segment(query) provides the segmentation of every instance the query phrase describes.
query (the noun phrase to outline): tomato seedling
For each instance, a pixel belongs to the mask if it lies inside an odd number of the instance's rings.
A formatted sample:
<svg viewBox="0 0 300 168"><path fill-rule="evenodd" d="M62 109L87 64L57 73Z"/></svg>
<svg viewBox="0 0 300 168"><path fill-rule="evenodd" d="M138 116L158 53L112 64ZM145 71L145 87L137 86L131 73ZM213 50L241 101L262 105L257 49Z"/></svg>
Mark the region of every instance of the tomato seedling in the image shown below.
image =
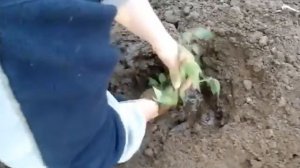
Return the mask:
<svg viewBox="0 0 300 168"><path fill-rule="evenodd" d="M217 79L210 77L205 76L199 64L195 60L184 63L180 68L180 74L183 82L187 79L191 79L193 88L200 90L200 85L203 81L209 86L211 91L214 95L219 96L220 94L221 87L220 83ZM174 89L171 84L170 80L163 74L158 74L158 80L152 79L154 78L149 78L149 85L153 87L155 95L154 100L164 105L175 106L178 104L180 97L182 100L186 97L184 91L179 93L179 91ZM213 38L214 34L210 31L206 29L202 28L196 28L182 34L182 35L179 41L184 46L191 52L199 56L203 53L201 47L197 44L193 44L193 41L202 40L209 40Z"/></svg>

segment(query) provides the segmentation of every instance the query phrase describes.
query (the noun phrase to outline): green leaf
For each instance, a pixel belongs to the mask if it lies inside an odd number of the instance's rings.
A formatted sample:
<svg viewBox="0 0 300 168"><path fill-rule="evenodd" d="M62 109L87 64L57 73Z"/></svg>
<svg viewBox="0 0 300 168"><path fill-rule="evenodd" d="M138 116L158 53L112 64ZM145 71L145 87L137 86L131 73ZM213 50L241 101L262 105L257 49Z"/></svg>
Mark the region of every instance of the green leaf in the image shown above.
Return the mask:
<svg viewBox="0 0 300 168"><path fill-rule="evenodd" d="M160 73L158 77L158 79L160 83L161 84L165 83L167 80L166 76L162 73Z"/></svg>
<svg viewBox="0 0 300 168"><path fill-rule="evenodd" d="M211 89L211 92L215 95L219 96L220 94L221 87L220 83L217 79L211 78L208 80L207 81L207 82Z"/></svg>
<svg viewBox="0 0 300 168"><path fill-rule="evenodd" d="M154 79L150 77L149 80L148 84L150 85L148 86L158 86L159 85L158 81L157 81Z"/></svg>
<svg viewBox="0 0 300 168"><path fill-rule="evenodd" d="M180 91L179 95L182 102L186 101L185 100L185 98L186 94L184 90L180 90Z"/></svg>
<svg viewBox="0 0 300 168"><path fill-rule="evenodd" d="M178 101L178 94L177 90L174 90L173 87L170 87L166 88L163 92L163 93L161 101L164 104L169 105L174 106L172 105L177 105Z"/></svg>
<svg viewBox="0 0 300 168"><path fill-rule="evenodd" d="M204 74L203 73L199 65L194 61L189 61L191 62L187 62L182 65L181 72L181 76L185 79L187 78L192 80L193 86L195 88L199 88L200 75Z"/></svg>
<svg viewBox="0 0 300 168"><path fill-rule="evenodd" d="M153 88L156 98L154 99L159 100L162 96L162 92L158 89L155 87L153 87Z"/></svg>
<svg viewBox="0 0 300 168"><path fill-rule="evenodd" d="M169 87L163 90L158 90L158 89L154 87L154 89L153 87L156 97L156 101L162 104L166 105L173 106L177 105L178 101L178 94L176 90L175 90L171 87Z"/></svg>
<svg viewBox="0 0 300 168"><path fill-rule="evenodd" d="M207 29L201 27L199 28L194 29L192 35L193 33L193 36L201 40L209 40L213 38L214 38L214 34L210 31Z"/></svg>

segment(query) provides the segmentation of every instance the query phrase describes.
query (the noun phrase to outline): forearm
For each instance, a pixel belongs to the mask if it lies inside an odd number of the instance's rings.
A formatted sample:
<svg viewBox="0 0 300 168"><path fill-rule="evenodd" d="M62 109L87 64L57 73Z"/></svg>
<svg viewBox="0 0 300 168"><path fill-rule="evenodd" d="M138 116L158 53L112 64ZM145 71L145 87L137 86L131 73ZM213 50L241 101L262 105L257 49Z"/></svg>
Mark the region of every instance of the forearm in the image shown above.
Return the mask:
<svg viewBox="0 0 300 168"><path fill-rule="evenodd" d="M164 48L170 48L173 44L174 48L177 44L177 43L170 35L164 27L157 15L155 13L148 0L104 0L103 3L117 5L118 11L116 18L116 21L125 27L130 31L138 36L142 39L150 43L155 51L160 51Z"/></svg>

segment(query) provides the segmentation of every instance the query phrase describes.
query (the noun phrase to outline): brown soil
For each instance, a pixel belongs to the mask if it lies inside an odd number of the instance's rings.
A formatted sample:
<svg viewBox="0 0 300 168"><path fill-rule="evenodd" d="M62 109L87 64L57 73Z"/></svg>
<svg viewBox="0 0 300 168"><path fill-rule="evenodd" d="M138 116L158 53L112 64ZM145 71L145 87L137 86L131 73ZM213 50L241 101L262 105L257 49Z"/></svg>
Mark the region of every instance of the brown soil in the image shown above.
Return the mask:
<svg viewBox="0 0 300 168"><path fill-rule="evenodd" d="M201 115L191 127L189 123L189 112L180 108L172 110L169 115L155 122L149 124L148 131L141 149L132 160L125 164L119 166L119 168L219 168L300 168L300 14L289 10L281 10L281 5L286 4L300 11L300 0L167 0L150 0L157 13L173 36L177 38L178 34L192 28L201 26L212 30L218 35L208 48L202 59L206 66L204 68L205 72L221 81L222 91L220 102L221 109L215 111L203 106ZM111 90L118 93L123 93L129 98L137 98L146 87L148 76L165 70L147 43L143 42L117 25L114 31L114 40L124 55L121 59L111 83Z"/></svg>
<svg viewBox="0 0 300 168"><path fill-rule="evenodd" d="M300 18L298 13L287 10L281 10L281 5L286 4L300 10L300 0L187 0L183 1L177 0L152 0L151 2L159 16L173 36L177 38L178 34L192 28L201 26L212 30L218 35L207 49L201 60L205 63L204 69L206 73L219 79L222 85L222 92L220 100L220 111L214 111L210 108L202 107L202 113L193 126L189 124L189 112L179 108L174 110L165 118L149 124L148 131L143 146L133 159L127 163L118 167L123 168L207 168L300 168L300 162ZM121 60L111 84L111 90L125 94L130 98L136 98L146 86L147 78L151 75L164 70L163 66L157 59L148 44L140 40L117 25L115 31L115 40L124 55Z"/></svg>

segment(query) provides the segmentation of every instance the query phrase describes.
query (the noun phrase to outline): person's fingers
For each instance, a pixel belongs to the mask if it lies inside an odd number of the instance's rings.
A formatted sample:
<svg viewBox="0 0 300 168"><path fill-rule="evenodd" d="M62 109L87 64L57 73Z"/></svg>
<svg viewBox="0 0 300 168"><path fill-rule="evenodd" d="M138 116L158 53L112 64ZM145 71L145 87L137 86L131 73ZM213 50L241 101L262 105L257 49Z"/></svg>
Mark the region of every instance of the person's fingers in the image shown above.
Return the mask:
<svg viewBox="0 0 300 168"><path fill-rule="evenodd" d="M176 90L180 88L182 84L182 79L183 81L181 74L181 66L185 64L184 63L195 60L193 54L189 51L183 46L182 45L178 45L177 47L177 51L175 50L171 52L162 52L158 53L159 56L162 61L167 67L169 69L169 73L172 85Z"/></svg>
<svg viewBox="0 0 300 168"><path fill-rule="evenodd" d="M166 65L168 69L171 69L178 68L179 64L178 45L176 42L176 44L168 47L164 47L164 48L160 50L156 50L156 53L162 62Z"/></svg>
<svg viewBox="0 0 300 168"><path fill-rule="evenodd" d="M181 85L180 90L180 91L184 91L188 89L192 86L192 80L190 79L188 79Z"/></svg>
<svg viewBox="0 0 300 168"><path fill-rule="evenodd" d="M179 46L177 59L176 64L173 65L173 67L169 67L170 79L171 77L172 84L175 89L179 89L181 87L182 83L181 75L180 70L181 67L184 63L195 60L194 59L194 56L184 47L183 46ZM186 85L186 87L190 87L192 85ZM191 83L190 81L189 83Z"/></svg>
<svg viewBox="0 0 300 168"><path fill-rule="evenodd" d="M130 103L132 107L133 106L140 112L142 113L147 121L149 121L157 117L159 113L158 112L159 108L158 104L154 101L147 99L138 99L136 100L132 100L120 102L121 106L123 105L121 104Z"/></svg>
<svg viewBox="0 0 300 168"><path fill-rule="evenodd" d="M169 71L171 82L173 86L176 90L180 88L181 84L181 76L179 66L178 68L170 69L169 70Z"/></svg>
<svg viewBox="0 0 300 168"><path fill-rule="evenodd" d="M145 91L143 93L140 97L142 99L148 99L152 100L153 97L155 97L155 93L153 89L151 88L152 89L148 89ZM157 103L158 104L159 104L158 115L161 115L167 112L168 112L171 107L172 106L166 105L161 104Z"/></svg>
<svg viewBox="0 0 300 168"><path fill-rule="evenodd" d="M192 81L193 80L189 79L187 80L183 83L179 89L179 93L182 99L185 95L186 90L188 90L192 85Z"/></svg>
<svg viewBox="0 0 300 168"><path fill-rule="evenodd" d="M146 90L141 94L140 99L145 99L154 100L152 99L156 98L155 93L153 88L150 88Z"/></svg>
<svg viewBox="0 0 300 168"><path fill-rule="evenodd" d="M194 60L194 57L192 53L183 46L181 44L178 49L178 55L179 61L181 64L188 61Z"/></svg>

